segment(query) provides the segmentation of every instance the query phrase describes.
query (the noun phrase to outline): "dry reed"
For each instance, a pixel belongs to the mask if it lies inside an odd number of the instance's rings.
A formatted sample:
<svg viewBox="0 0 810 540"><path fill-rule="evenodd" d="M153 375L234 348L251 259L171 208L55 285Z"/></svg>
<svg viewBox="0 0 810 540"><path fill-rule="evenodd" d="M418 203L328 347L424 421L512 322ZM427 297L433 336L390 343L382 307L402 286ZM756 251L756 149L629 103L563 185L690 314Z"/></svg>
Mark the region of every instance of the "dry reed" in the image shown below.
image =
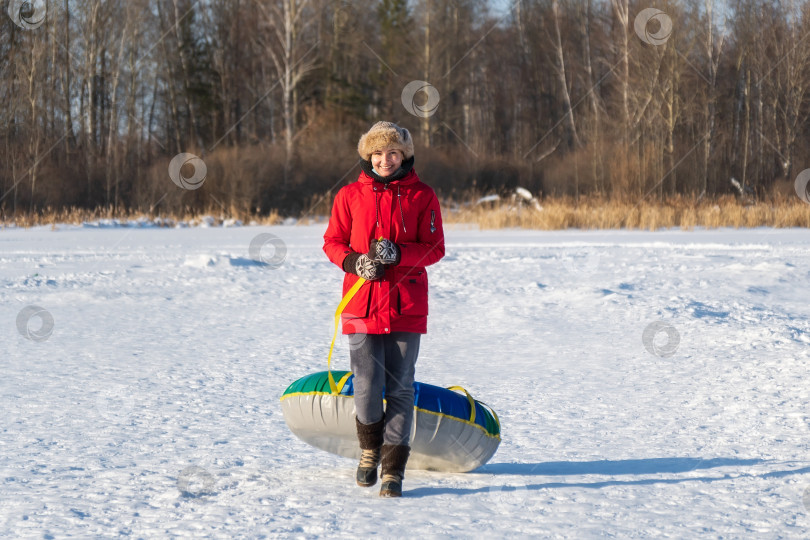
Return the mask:
<svg viewBox="0 0 810 540"><path fill-rule="evenodd" d="M132 210L114 210L110 208L86 209L72 207L56 209L47 208L35 213L19 213L13 216L4 216L0 222L0 227L7 227L11 226L27 228L36 226L64 224L78 225L103 220L116 220L123 223L141 222L145 220L159 226L172 227L180 223L192 225L200 223L204 217L210 216L216 225L220 225L228 220L238 220L246 224L251 223L262 225L274 225L279 223L284 219L277 211L273 211L266 215L250 214L245 211L233 208L225 212L218 208L212 208L207 212L187 212L182 214L147 212Z"/></svg>
<svg viewBox="0 0 810 540"><path fill-rule="evenodd" d="M691 229L696 228L801 227L810 229L810 206L796 197L780 197L775 200L753 204L744 204L732 197L722 197L712 201L700 201L687 197L675 197L662 201L620 201L584 197L576 201L570 198L548 198L542 201L542 211L530 206L519 206L507 201L482 204L467 203L463 205L446 202L443 206L443 218L446 223L476 224L483 229L518 228L550 230L569 229L629 229L652 230L667 228ZM28 227L41 225L78 224L105 219L127 222L145 219L164 226L172 226L181 222L192 224L199 223L203 216L211 216L218 225L228 219L239 220L246 224L274 225L283 221L283 216L274 210L268 215L251 214L243 209L231 208L226 212L217 207L205 212L188 211L180 215L129 210L119 212L109 208L91 210L77 208L45 209L33 214L27 213L3 217L0 226ZM299 222L308 223L325 215L331 206L330 197L317 197L321 202L310 206L311 210L299 216Z"/></svg>
<svg viewBox="0 0 810 540"><path fill-rule="evenodd" d="M644 201L639 203L591 198L581 198L578 202L571 199L547 199L542 202L542 211L529 206L517 206L506 201L495 205L469 205L445 212L443 216L446 223L470 223L479 225L483 229L518 228L553 230L574 228L579 229L630 229L653 230L665 228L679 228L687 230L697 227L710 228L730 227L734 228L765 227L810 227L810 206L797 198L787 198L766 203L744 204L731 197L725 197L712 201L699 201L685 197L676 197L663 201Z"/></svg>

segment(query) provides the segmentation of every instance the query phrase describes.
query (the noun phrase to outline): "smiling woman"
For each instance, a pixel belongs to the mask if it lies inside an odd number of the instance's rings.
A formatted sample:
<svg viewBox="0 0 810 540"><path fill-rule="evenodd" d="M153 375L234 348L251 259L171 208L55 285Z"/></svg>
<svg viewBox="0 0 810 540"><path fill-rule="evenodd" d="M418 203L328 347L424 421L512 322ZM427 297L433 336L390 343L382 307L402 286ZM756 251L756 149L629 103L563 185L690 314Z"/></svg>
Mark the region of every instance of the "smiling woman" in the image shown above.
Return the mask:
<svg viewBox="0 0 810 540"><path fill-rule="evenodd" d="M354 345L350 353L354 382L354 406L356 410L356 433L362 453L356 475L357 485L371 488L377 481L377 467L382 464L381 496L398 497L402 495L402 481L410 450L409 444L414 413L414 377L421 336L427 330L428 296L427 266L439 261L445 253L440 207L434 191L421 181L414 170L414 143L408 130L390 122L377 122L359 140L357 149L363 161L358 181L342 188L336 196L323 248L330 260L344 270L342 313L343 333L352 335Z"/></svg>

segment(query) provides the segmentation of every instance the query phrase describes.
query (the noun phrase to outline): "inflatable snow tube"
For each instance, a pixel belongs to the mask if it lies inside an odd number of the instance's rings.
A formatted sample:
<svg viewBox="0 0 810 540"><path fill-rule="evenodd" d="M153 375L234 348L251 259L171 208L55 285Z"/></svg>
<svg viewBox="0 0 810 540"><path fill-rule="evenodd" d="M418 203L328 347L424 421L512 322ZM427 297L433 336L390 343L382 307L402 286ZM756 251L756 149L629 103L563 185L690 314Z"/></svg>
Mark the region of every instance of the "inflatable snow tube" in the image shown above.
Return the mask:
<svg viewBox="0 0 810 540"><path fill-rule="evenodd" d="M451 472L467 472L480 467L494 455L500 443L500 426L496 413L474 399L461 387L446 388L415 382L415 410L410 442L411 450L407 468ZM281 397L282 408L286 423L294 434L305 442L320 449L346 457L359 459L360 451L356 431L352 372L331 371L337 381L337 394L331 393L328 372L324 371L306 376L292 383ZM461 390L463 394L452 391Z"/></svg>

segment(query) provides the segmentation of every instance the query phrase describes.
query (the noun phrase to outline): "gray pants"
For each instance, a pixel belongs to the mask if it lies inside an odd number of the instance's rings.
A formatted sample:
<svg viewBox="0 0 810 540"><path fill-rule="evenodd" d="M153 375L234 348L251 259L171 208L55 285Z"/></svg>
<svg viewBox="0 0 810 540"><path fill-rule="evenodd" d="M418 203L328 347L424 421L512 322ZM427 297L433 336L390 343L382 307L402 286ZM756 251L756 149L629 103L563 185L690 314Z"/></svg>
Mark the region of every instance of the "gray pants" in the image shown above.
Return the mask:
<svg viewBox="0 0 810 540"><path fill-rule="evenodd" d="M352 344L350 352L351 368L354 374L353 384L356 413L358 420L364 424L372 424L380 421L383 417L383 387L385 391L385 418L384 445L408 445L413 419L414 397L413 382L421 335L417 333L401 332L394 332L390 334L354 334L351 339Z"/></svg>

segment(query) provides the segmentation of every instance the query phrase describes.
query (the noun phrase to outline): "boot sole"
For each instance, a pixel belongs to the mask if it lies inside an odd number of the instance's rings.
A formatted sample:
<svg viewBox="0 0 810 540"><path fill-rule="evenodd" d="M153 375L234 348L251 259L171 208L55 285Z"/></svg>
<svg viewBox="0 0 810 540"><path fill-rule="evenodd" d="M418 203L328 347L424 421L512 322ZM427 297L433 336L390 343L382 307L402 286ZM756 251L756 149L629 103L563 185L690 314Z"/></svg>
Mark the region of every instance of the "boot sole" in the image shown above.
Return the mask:
<svg viewBox="0 0 810 540"><path fill-rule="evenodd" d="M368 470L369 475L361 474L360 473L362 469L358 469L356 476L356 482L358 486L363 487L370 487L374 486L377 482L379 478L375 469ZM360 479L365 476L367 481L364 482Z"/></svg>
<svg viewBox="0 0 810 540"><path fill-rule="evenodd" d="M396 498L402 496L402 491L400 486L399 489L393 489L389 487L387 482L381 486L380 497L389 498Z"/></svg>

